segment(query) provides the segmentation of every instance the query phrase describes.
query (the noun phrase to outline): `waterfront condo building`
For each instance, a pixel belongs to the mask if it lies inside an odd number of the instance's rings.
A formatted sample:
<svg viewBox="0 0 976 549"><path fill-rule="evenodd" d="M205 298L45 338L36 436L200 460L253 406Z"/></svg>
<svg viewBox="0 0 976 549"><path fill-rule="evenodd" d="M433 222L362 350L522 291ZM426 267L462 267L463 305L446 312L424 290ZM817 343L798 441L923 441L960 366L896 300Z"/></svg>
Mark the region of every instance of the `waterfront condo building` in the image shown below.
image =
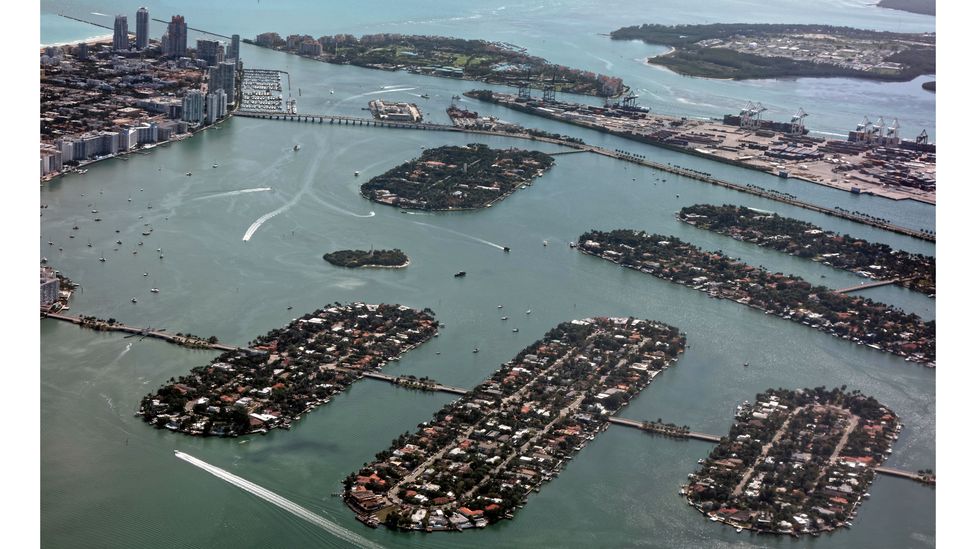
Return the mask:
<svg viewBox="0 0 976 549"><path fill-rule="evenodd" d="M222 88L217 90L206 95L206 123L212 124L226 115L227 111L227 95Z"/></svg>
<svg viewBox="0 0 976 549"><path fill-rule="evenodd" d="M183 99L182 106L182 119L191 124L201 124L205 119L205 98L203 93L199 90L190 90Z"/></svg>
<svg viewBox="0 0 976 549"><path fill-rule="evenodd" d="M165 40L164 54L173 57L182 57L187 55L187 25L182 15L174 15L168 25L166 33L164 36Z"/></svg>
<svg viewBox="0 0 976 549"><path fill-rule="evenodd" d="M117 51L127 51L129 48L129 44L127 20L127 16L123 15L118 15L115 17L113 38L113 49Z"/></svg>
<svg viewBox="0 0 976 549"><path fill-rule="evenodd" d="M215 67L210 68L208 78L208 91L214 91L222 89L228 95L227 99L230 104L234 104L235 100L236 80L236 70L237 66L236 61L226 61L218 63Z"/></svg>
<svg viewBox="0 0 976 549"><path fill-rule="evenodd" d="M148 9L144 7L140 7L136 14L136 47L138 50L142 50L149 46L149 14Z"/></svg>
<svg viewBox="0 0 976 549"><path fill-rule="evenodd" d="M52 268L42 266L40 269L40 306L44 308L49 307L57 301L59 297L60 287L60 283Z"/></svg>

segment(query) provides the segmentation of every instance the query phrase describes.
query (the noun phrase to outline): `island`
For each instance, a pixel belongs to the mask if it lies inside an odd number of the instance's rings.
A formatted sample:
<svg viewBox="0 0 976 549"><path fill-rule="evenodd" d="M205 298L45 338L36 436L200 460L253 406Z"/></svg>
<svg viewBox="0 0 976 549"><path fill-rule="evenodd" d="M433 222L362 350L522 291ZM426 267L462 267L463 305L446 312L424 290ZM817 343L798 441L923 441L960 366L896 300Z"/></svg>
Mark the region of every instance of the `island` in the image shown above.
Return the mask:
<svg viewBox="0 0 976 549"><path fill-rule="evenodd" d="M253 341L251 347L222 353L208 365L195 368L187 375L174 379L142 399L138 413L148 424L190 435L234 437L254 433L265 433L274 428L288 428L305 414L330 401L330 397L343 390L366 373L374 372L436 335L438 324L429 308L421 311L400 305L355 303L347 305L335 304L299 317L283 328L272 330Z"/></svg>
<svg viewBox="0 0 976 549"><path fill-rule="evenodd" d="M936 16L936 0L880 0L877 5L882 8L886 8L914 13L918 14Z"/></svg>
<svg viewBox="0 0 976 549"><path fill-rule="evenodd" d="M557 92L611 97L625 93L630 89L618 78L551 63L542 58L527 54L525 49L508 43L439 36L423 36L388 33L365 35L358 38L350 34L326 35L316 39L309 35L291 35L284 39L274 31L258 35L255 40L243 39L245 43L287 52L325 62L388 70L402 70L425 75L473 80L494 84L531 87L541 89L550 88Z"/></svg>
<svg viewBox="0 0 976 549"><path fill-rule="evenodd" d="M562 323L523 350L473 390L441 409L415 433L401 435L373 461L344 479L343 499L365 524L430 532L482 527L507 517L511 519L532 492L538 492L543 484L555 478L563 466L594 437L609 426L608 419L652 381L654 377L676 361L685 348L685 337L676 328L656 322L632 318L590 318Z"/></svg>
<svg viewBox="0 0 976 549"><path fill-rule="evenodd" d="M361 194L369 200L406 209L429 210L471 210L489 207L508 196L519 188L524 188L553 165L553 157L542 152L513 149L494 149L482 144L470 144L466 146L444 146L425 150L419 158L400 165L370 180L361 186Z"/></svg>
<svg viewBox="0 0 976 549"><path fill-rule="evenodd" d="M730 300L802 324L843 339L902 357L909 361L935 368L935 321L924 321L916 315L860 296L842 294L823 286L815 286L799 277L772 272L734 260L719 252L708 252L673 237L626 229L608 231L591 231L580 236L576 247L580 252L602 258L620 265L707 293L710 297Z"/></svg>
<svg viewBox="0 0 976 549"><path fill-rule="evenodd" d="M730 24L676 25L644 24L617 29L610 34L613 40L641 40L648 43L668 46L672 49L665 54L647 59L648 63L665 67L683 75L713 78L742 79L816 77L850 77L891 81L909 81L921 75L935 75L935 33L902 33L875 31L819 24Z"/></svg>
<svg viewBox="0 0 976 549"><path fill-rule="evenodd" d="M893 249L887 245L826 231L811 223L747 207L731 205L720 206L700 204L682 208L677 215L678 219L693 226L811 260L836 268L846 270L874 280L894 280L896 284L915 291L934 294L936 269L934 257Z"/></svg>
<svg viewBox="0 0 976 549"><path fill-rule="evenodd" d="M387 250L371 250L367 251L363 250L341 250L325 254L322 258L333 265L350 268L403 268L409 265L409 260L406 254L399 249Z"/></svg>
<svg viewBox="0 0 976 549"><path fill-rule="evenodd" d="M754 405L747 401L737 407L736 420L728 434L709 454L681 491L689 503L712 520L737 528L766 533L815 536L842 526L849 527L858 506L871 495L867 491L876 474L876 469L888 456L901 428L897 416L874 399L859 392L819 388L797 390L771 389L757 395Z"/></svg>

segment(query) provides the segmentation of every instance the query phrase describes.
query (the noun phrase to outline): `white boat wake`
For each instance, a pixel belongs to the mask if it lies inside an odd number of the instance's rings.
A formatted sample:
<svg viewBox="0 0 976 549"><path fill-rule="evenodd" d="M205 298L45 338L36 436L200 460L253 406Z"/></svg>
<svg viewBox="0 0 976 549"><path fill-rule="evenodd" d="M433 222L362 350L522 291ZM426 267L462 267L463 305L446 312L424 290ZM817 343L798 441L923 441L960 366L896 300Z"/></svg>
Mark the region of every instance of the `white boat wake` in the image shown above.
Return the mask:
<svg viewBox="0 0 976 549"><path fill-rule="evenodd" d="M364 538L353 532L279 495L256 484L180 451L175 451L176 457L189 463L280 508L321 528L340 539L357 547L370 548L382 548L382 546Z"/></svg>
<svg viewBox="0 0 976 549"><path fill-rule="evenodd" d="M363 93L347 97L339 101L338 103L344 103L344 102L363 97L373 95L387 93L410 91L415 90L415 87L403 87L405 88L400 88L382 89Z"/></svg>
<svg viewBox="0 0 976 549"><path fill-rule="evenodd" d="M334 205L313 194L312 193L312 198L317 202L322 205L333 210L355 217L360 218L370 218L376 215L375 211L371 211L367 214L358 214L340 207Z"/></svg>
<svg viewBox="0 0 976 549"><path fill-rule="evenodd" d="M505 247L499 244L495 243L451 229L428 224L418 221L413 221L413 223L445 231L481 243L494 247L500 250L504 250Z"/></svg>
<svg viewBox="0 0 976 549"><path fill-rule="evenodd" d="M210 195L194 198L193 201L234 196L249 193L268 191L273 189L270 187L261 187L257 188L245 189L218 193Z"/></svg>
<svg viewBox="0 0 976 549"><path fill-rule="evenodd" d="M287 210L294 206L309 189L316 174L319 166L321 157L315 155L315 159L309 168L304 185L294 197L289 202L275 210L263 215L250 225L241 239L247 243L253 235L266 221Z"/></svg>

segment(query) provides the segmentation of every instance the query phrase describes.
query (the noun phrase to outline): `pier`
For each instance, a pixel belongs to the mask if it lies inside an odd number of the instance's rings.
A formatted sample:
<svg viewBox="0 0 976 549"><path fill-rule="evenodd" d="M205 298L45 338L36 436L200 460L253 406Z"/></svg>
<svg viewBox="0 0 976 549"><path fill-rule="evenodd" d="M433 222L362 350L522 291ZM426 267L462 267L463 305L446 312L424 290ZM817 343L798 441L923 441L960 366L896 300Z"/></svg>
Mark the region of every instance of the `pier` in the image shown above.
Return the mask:
<svg viewBox="0 0 976 549"><path fill-rule="evenodd" d="M716 443L720 442L722 437L715 435L691 431L677 431L669 429L666 425L617 417L609 417L608 421L613 424L625 426L639 429L643 431L655 433L677 438L685 438L705 441L706 442Z"/></svg>
<svg viewBox="0 0 976 549"><path fill-rule="evenodd" d="M423 130L432 131L444 131L504 137L550 143L576 149L548 154L567 154L581 152L589 152L632 163L771 200L859 223L926 241L935 242L935 234L901 226L882 220L804 201L778 192L753 185L740 184L722 180L701 172L670 164L664 164L622 152L565 140L522 133L467 128L450 125L421 122L392 122L359 117L321 114L300 114L236 111L233 116L309 123Z"/></svg>
<svg viewBox="0 0 976 549"><path fill-rule="evenodd" d="M836 293L843 294L866 289L894 284L902 281L902 279L893 279L889 280L874 281L842 289L835 290Z"/></svg>
<svg viewBox="0 0 976 549"><path fill-rule="evenodd" d="M106 321L98 319L90 320L85 319L80 316L74 316L55 313L46 313L42 312L41 317L64 321L98 331L112 331L159 339L182 346L221 351L241 351L256 354L263 354L265 352L245 347L240 347L218 343L211 343L206 340L168 333L163 329L155 329L135 327L116 322L111 324Z"/></svg>
<svg viewBox="0 0 976 549"><path fill-rule="evenodd" d="M363 377L385 381L397 385L402 386L406 383L417 384L419 390L442 392L458 395L463 395L469 392L465 389L441 384L429 379L412 378L400 376L401 377L392 376L376 372L363 372Z"/></svg>

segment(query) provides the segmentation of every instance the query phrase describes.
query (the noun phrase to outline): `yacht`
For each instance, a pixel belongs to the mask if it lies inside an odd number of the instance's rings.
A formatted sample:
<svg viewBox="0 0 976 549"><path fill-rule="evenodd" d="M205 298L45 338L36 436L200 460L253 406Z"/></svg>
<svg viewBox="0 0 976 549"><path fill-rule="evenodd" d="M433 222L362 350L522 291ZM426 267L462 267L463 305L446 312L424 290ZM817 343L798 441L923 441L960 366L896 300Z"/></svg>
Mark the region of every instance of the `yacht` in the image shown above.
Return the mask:
<svg viewBox="0 0 976 549"><path fill-rule="evenodd" d="M358 177L360 173L359 171L355 171L354 174L354 176Z"/></svg>
<svg viewBox="0 0 976 549"><path fill-rule="evenodd" d="M212 168L217 168L218 166L217 162L216 164L215 162L212 166Z"/></svg>
<svg viewBox="0 0 976 549"><path fill-rule="evenodd" d="M130 301L133 303L137 303L137 302L136 298L132 297Z"/></svg>
<svg viewBox="0 0 976 549"><path fill-rule="evenodd" d="M295 144L293 148L294 151L299 151L300 149L300 145L296 144Z"/></svg>
<svg viewBox="0 0 976 549"><path fill-rule="evenodd" d="M517 328L515 328L511 331L514 333L520 332L519 331L519 329Z"/></svg>
<svg viewBox="0 0 976 549"><path fill-rule="evenodd" d="M546 240L543 241L543 245L544 247L548 246L548 241Z"/></svg>
<svg viewBox="0 0 976 549"><path fill-rule="evenodd" d="M509 317L508 316L505 316L501 317L501 320L508 320Z"/></svg>
<svg viewBox="0 0 976 549"><path fill-rule="evenodd" d="M186 176L190 176L193 174L190 172L186 172Z"/></svg>
<svg viewBox="0 0 976 549"><path fill-rule="evenodd" d="M504 306L500 304L496 307L499 309L502 309L503 307Z"/></svg>
<svg viewBox="0 0 976 549"><path fill-rule="evenodd" d="M479 351L478 347L474 348L472 352L474 353L478 353Z"/></svg>
<svg viewBox="0 0 976 549"><path fill-rule="evenodd" d="M454 277L462 277L466 276L466 272L464 271L460 271L456 273L455 273Z"/></svg>
<svg viewBox="0 0 976 549"><path fill-rule="evenodd" d="M149 273L148 272L144 272L143 276L146 277L150 276L149 275Z"/></svg>
<svg viewBox="0 0 976 549"><path fill-rule="evenodd" d="M159 289L157 288L153 288L149 291L151 291L151 293L159 293Z"/></svg>
<svg viewBox="0 0 976 549"><path fill-rule="evenodd" d="M531 312L531 309L527 310L526 313L527 315L531 314L532 310Z"/></svg>
<svg viewBox="0 0 976 549"><path fill-rule="evenodd" d="M420 97L425 99L429 99L429 94L425 93L423 94L421 94Z"/></svg>

